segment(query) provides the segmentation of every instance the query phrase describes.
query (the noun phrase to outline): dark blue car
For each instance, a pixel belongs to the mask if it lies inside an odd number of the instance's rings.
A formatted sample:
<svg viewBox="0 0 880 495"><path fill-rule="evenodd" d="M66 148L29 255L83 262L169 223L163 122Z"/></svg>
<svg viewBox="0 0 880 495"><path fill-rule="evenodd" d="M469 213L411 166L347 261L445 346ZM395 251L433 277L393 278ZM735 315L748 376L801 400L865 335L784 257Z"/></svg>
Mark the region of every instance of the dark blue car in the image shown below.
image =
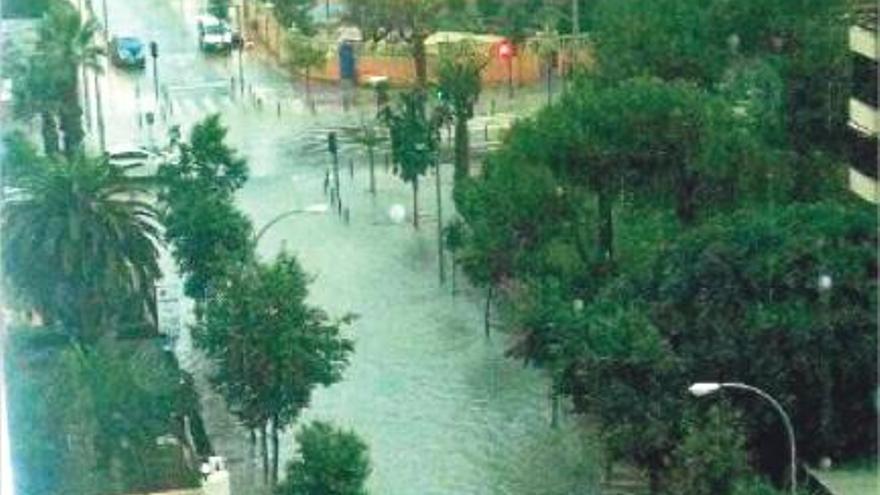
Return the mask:
<svg viewBox="0 0 880 495"><path fill-rule="evenodd" d="M110 57L113 64L120 67L133 68L144 68L146 59L146 49L144 43L139 39L135 37L112 37L110 44Z"/></svg>

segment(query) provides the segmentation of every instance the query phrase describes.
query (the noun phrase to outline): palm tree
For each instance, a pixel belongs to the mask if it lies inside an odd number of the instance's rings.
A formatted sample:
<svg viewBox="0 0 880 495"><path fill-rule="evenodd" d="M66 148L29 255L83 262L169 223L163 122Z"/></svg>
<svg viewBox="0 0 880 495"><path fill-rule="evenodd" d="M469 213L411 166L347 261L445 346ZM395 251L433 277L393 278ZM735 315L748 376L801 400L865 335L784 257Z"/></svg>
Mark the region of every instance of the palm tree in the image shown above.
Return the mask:
<svg viewBox="0 0 880 495"><path fill-rule="evenodd" d="M441 55L438 65L437 74L441 97L455 124L455 138L454 155L456 184L469 175L469 137L468 122L474 115L474 107L482 89L482 72L489 62L489 58L478 50L472 42L462 42L447 47Z"/></svg>
<svg viewBox="0 0 880 495"><path fill-rule="evenodd" d="M368 153L369 165L370 183L369 190L372 195L376 195L375 168L375 152L376 148L388 140L380 131L379 127L372 123L361 122L359 126L352 128L343 129L349 139L356 144L365 147Z"/></svg>
<svg viewBox="0 0 880 495"><path fill-rule="evenodd" d="M100 60L104 53L104 49L96 44L96 36L100 28L98 22L93 18L83 22L79 12L68 2L54 2L41 23L38 32L39 36L36 57L43 59L47 66L53 68L53 77L61 103L59 114L59 121L63 136L64 151L69 157L79 149L84 137L82 122L83 111L79 99L79 82L78 73L81 66L98 72L102 70Z"/></svg>
<svg viewBox="0 0 880 495"><path fill-rule="evenodd" d="M5 72L11 75L13 81L12 88L13 116L26 122L38 116L40 120L40 128L44 153L49 156L59 152L59 138L57 116L61 104L52 66L44 57L21 57L19 53L9 55L6 59Z"/></svg>
<svg viewBox="0 0 880 495"><path fill-rule="evenodd" d="M49 321L58 321L81 342L90 343L101 337L116 320L131 318L133 313L145 318L152 305L152 290L159 275L157 243L160 236L156 213L149 203L147 192L134 184L120 169L100 160L79 154L73 159L47 160L16 179L2 215L3 243L3 263L10 283L24 303L30 305ZM119 301L130 301L124 310Z"/></svg>

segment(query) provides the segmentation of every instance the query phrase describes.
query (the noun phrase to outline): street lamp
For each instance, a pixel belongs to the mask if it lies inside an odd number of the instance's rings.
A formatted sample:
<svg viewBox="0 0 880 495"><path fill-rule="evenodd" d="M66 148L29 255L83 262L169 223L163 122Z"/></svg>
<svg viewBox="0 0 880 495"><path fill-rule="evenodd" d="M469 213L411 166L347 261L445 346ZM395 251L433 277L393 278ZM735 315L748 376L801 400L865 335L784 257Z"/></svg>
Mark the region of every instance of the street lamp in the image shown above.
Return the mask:
<svg viewBox="0 0 880 495"><path fill-rule="evenodd" d="M792 495L795 495L797 491L797 484L796 447L794 430L789 417L778 401L762 390L756 387L741 383L729 383L699 382L691 385L687 390L696 397L703 397L714 393L724 388L729 388L743 390L756 394L771 404L781 417L788 437L790 452L790 486Z"/></svg>

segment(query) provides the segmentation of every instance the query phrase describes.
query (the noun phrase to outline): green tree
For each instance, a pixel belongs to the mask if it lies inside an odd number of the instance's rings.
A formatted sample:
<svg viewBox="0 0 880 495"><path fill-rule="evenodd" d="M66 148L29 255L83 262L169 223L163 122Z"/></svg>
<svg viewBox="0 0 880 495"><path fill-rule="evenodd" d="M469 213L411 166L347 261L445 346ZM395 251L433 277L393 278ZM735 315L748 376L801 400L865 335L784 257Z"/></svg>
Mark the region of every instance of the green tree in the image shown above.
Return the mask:
<svg viewBox="0 0 880 495"><path fill-rule="evenodd" d="M374 123L369 123L363 122L357 127L347 130L347 137L354 143L367 149L369 165L370 181L370 193L376 195L375 170L375 151L378 146L387 141L387 137L380 133L380 128Z"/></svg>
<svg viewBox="0 0 880 495"><path fill-rule="evenodd" d="M230 0L209 0L208 7L208 12L212 15L220 19L227 20L229 17Z"/></svg>
<svg viewBox="0 0 880 495"><path fill-rule="evenodd" d="M674 493L686 493L696 495L724 495L731 494L736 483L744 479L750 472L747 456L745 440L739 415L732 413L729 404L711 407L708 412L701 414L694 412L684 420L685 426L684 438L673 455L673 465L669 490Z"/></svg>
<svg viewBox="0 0 880 495"><path fill-rule="evenodd" d="M79 340L86 343L94 342L110 330L117 312L112 303L117 294L133 295L137 305L132 309L144 317L152 306L152 291L159 276L157 244L160 238L156 213L149 202L150 194L138 186L120 170L101 160L80 156L72 160L49 161L12 182L16 193L7 199L3 217L3 261L8 280L22 299L50 320L58 321Z"/></svg>
<svg viewBox="0 0 880 495"><path fill-rule="evenodd" d="M79 68L83 66L96 71L101 71L100 59L104 54L104 49L97 44L96 36L100 28L94 17L84 23L79 13L70 3L57 1L52 3L48 12L39 25L38 34L37 50L33 57L44 58L37 64L50 69L53 86L59 90L58 96L60 100L58 120L61 129L64 152L69 156L79 152L85 135L82 124L83 111L79 99Z"/></svg>
<svg viewBox="0 0 880 495"><path fill-rule="evenodd" d="M792 417L802 459L815 460L824 455L842 459L872 452L877 438L876 411L872 399L876 385L867 376L876 371L876 262L873 250L877 237L876 219L861 204L849 199L809 205L799 204L762 210L746 210L714 219L656 253L650 268L629 274L610 286L585 310L584 337L572 332L566 354L573 366L568 371L576 404L601 418L601 429L616 440L614 451L656 472L659 482L666 467L662 460L681 444L684 401L693 401L682 392L693 381L741 381L763 388L779 400ZM733 406L742 410L749 447L762 473L782 473L787 462L784 433L778 418L752 397L729 393ZM638 309L630 335L638 341L617 343L610 349L623 355L607 354L603 343L628 326L612 316L633 305ZM650 347L638 343L651 336ZM640 372L632 366L644 362ZM658 362L650 356L666 356Z"/></svg>
<svg viewBox="0 0 880 495"><path fill-rule="evenodd" d="M306 304L309 279L294 257L282 253L271 265L255 265L240 273L207 304L204 316L194 331L195 342L215 364L212 383L223 396L232 413L247 427L260 432L265 475L267 480L277 482L279 433L292 424L309 402L312 390L319 385L328 386L340 380L353 348L352 342L341 335L342 326L353 320L351 314L334 321L323 310ZM271 440L272 454L270 459L267 440Z"/></svg>
<svg viewBox="0 0 880 495"><path fill-rule="evenodd" d="M415 69L417 88L422 90L426 88L428 80L427 74L427 54L424 41L436 30L444 8L444 0L346 0L346 8L350 20L359 26L366 39L377 41L390 37L402 39L410 45Z"/></svg>
<svg viewBox="0 0 880 495"><path fill-rule="evenodd" d="M443 103L449 106L453 118L455 122L455 172L456 182L469 176L469 138L468 121L474 116L474 107L481 91L482 84L481 75L489 60L487 56L479 51L472 43L460 43L450 46L444 46L437 69L437 77Z"/></svg>
<svg viewBox="0 0 880 495"><path fill-rule="evenodd" d="M44 155L52 155L59 152L59 135L57 115L62 104L59 97L60 91L55 73L56 69L49 64L45 57L35 57L8 57L5 71L12 76L13 115L25 121L29 121L36 116L40 118L40 132L43 144Z"/></svg>
<svg viewBox="0 0 880 495"><path fill-rule="evenodd" d="M310 12L314 5L314 0L278 0L273 2L274 8L274 14L281 24L287 28L295 27L305 35L310 36L315 34L315 29Z"/></svg>
<svg viewBox="0 0 880 495"><path fill-rule="evenodd" d="M288 51L285 63L293 72L302 73L305 82L307 103L314 112L314 103L311 91L311 80L310 75L312 70L324 67L327 59L327 51L320 46L312 42L309 38L298 32L289 34L286 40Z"/></svg>
<svg viewBox="0 0 880 495"><path fill-rule="evenodd" d="M227 130L220 124L219 116L214 115L197 124L192 130L188 142L174 142L179 152L177 161L161 165L158 176L162 185L160 193L165 239L172 245L172 254L185 277L185 293L203 304L212 291L223 285L233 272L240 270L253 260L252 226L247 217L235 207L233 194L247 181L248 164L224 143Z"/></svg>
<svg viewBox="0 0 880 495"><path fill-rule="evenodd" d="M425 109L425 94L417 90L402 95L396 109L386 108L382 117L389 128L393 158L396 165L396 172L404 182L411 183L413 190L413 226L418 229L418 197L419 177L425 174L429 167L436 163L440 138L439 134L443 121L442 115L436 111L429 117Z"/></svg>
<svg viewBox="0 0 880 495"><path fill-rule="evenodd" d="M296 444L298 448L298 457L287 465L287 477L275 490L275 495L366 495L365 483L371 471L367 445L354 433L336 429L326 423L315 422L304 426L296 435Z"/></svg>

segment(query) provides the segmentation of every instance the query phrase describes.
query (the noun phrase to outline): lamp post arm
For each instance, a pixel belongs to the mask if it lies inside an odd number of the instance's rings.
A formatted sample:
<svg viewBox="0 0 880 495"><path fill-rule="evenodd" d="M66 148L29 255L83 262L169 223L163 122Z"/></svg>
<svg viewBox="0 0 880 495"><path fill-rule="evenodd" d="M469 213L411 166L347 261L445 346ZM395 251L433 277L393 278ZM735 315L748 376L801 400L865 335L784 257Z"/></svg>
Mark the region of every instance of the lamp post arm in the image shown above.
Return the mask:
<svg viewBox="0 0 880 495"><path fill-rule="evenodd" d="M259 230L253 239L254 246L256 246L260 240L266 233L269 229L278 223L288 218L297 214L306 213L306 210L298 209L294 210L291 210L280 214L271 220Z"/></svg>
<svg viewBox="0 0 880 495"><path fill-rule="evenodd" d="M793 426L789 417L779 402L766 392L756 387L741 383L722 383L720 387L745 390L753 393L761 397L771 404L781 417L788 437L790 450L790 458L791 462L790 469L790 479L791 493L794 495L797 491L797 481L796 448L795 436Z"/></svg>

